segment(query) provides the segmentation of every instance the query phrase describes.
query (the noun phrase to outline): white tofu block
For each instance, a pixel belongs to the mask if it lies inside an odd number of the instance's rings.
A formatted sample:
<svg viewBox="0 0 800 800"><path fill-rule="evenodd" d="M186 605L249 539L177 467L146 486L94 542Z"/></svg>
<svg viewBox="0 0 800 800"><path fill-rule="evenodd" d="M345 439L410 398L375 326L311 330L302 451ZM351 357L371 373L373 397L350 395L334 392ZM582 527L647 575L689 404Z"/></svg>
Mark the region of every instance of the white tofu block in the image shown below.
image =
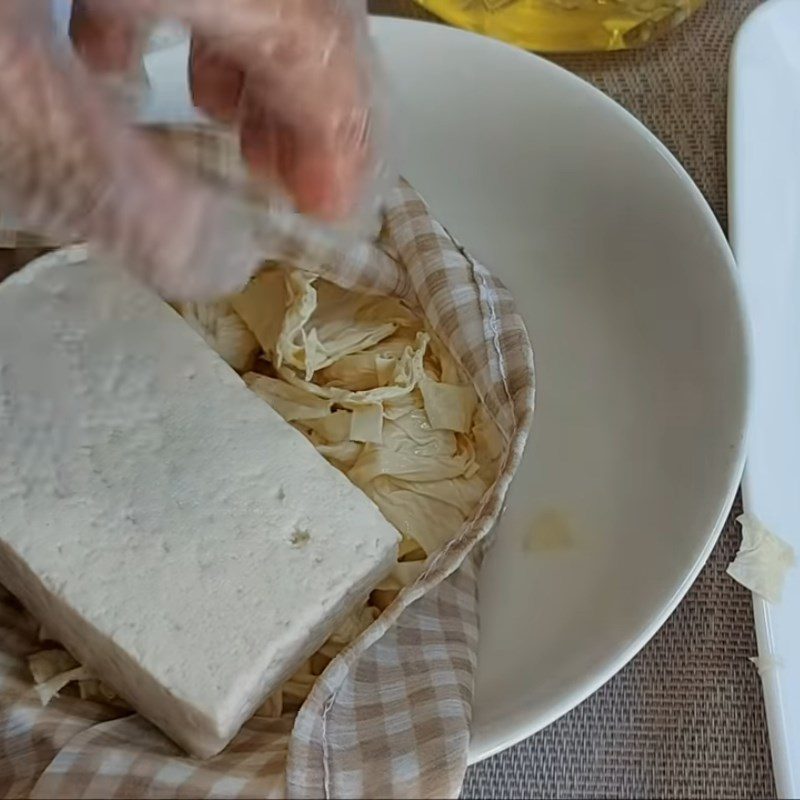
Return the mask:
<svg viewBox="0 0 800 800"><path fill-rule="evenodd" d="M0 285L0 581L86 666L190 753L206 758L222 750L257 706L321 645L338 622L393 567L399 535L369 499L317 453L313 446L251 391L170 307L122 271L86 260L77 248L69 260L45 257Z"/></svg>

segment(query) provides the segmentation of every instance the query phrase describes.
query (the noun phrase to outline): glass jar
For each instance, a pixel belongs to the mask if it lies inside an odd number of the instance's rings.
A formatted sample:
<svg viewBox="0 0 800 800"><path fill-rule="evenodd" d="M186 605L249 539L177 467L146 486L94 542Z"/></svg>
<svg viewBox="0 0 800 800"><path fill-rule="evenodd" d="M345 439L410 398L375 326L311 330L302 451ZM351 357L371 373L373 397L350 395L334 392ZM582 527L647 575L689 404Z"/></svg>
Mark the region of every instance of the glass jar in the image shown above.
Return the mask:
<svg viewBox="0 0 800 800"><path fill-rule="evenodd" d="M703 4L706 0L416 0L419 4L454 25L504 40L530 50L553 52L616 50L642 46L658 35L678 24Z"/></svg>

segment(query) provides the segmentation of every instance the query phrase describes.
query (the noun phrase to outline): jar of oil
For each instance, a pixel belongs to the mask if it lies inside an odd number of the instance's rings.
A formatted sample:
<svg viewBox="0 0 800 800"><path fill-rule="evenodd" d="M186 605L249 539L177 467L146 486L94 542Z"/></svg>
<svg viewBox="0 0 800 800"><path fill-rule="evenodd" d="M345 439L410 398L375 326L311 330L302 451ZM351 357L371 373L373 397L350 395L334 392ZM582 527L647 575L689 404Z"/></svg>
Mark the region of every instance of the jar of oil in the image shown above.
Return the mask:
<svg viewBox="0 0 800 800"><path fill-rule="evenodd" d="M677 25L706 0L416 0L419 4L452 24L510 42L529 50L557 52L625 49L644 45L656 36Z"/></svg>

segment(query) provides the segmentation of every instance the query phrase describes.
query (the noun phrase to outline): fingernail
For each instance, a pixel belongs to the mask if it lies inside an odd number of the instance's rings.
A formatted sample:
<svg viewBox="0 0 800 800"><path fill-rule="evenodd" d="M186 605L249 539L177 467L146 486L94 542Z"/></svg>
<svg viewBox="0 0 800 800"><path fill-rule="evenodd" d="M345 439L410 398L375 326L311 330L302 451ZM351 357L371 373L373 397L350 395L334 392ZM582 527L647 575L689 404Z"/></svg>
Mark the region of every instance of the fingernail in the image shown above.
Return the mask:
<svg viewBox="0 0 800 800"><path fill-rule="evenodd" d="M340 221L353 211L356 204L358 193L358 185L341 161L329 156L314 154L306 154L298 160L291 174L287 176L288 188L294 197L297 208L302 213L308 213L328 222Z"/></svg>

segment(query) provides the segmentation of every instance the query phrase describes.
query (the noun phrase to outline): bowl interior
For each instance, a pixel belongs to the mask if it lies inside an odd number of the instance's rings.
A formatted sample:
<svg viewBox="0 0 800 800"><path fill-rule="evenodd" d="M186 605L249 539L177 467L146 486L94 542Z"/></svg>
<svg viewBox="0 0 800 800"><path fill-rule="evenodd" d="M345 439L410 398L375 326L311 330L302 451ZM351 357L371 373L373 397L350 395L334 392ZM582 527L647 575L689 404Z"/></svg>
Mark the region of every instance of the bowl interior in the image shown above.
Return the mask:
<svg viewBox="0 0 800 800"><path fill-rule="evenodd" d="M707 559L730 504L741 472L748 388L747 339L732 257L714 216L695 186L662 145L621 108L583 82L543 60L485 39L439 27L380 19L376 29L401 106L404 171L451 232L512 289L531 332L537 367L537 401L532 437L480 581L481 637L472 755L479 759L543 727L586 697L629 660L665 621Z"/></svg>

